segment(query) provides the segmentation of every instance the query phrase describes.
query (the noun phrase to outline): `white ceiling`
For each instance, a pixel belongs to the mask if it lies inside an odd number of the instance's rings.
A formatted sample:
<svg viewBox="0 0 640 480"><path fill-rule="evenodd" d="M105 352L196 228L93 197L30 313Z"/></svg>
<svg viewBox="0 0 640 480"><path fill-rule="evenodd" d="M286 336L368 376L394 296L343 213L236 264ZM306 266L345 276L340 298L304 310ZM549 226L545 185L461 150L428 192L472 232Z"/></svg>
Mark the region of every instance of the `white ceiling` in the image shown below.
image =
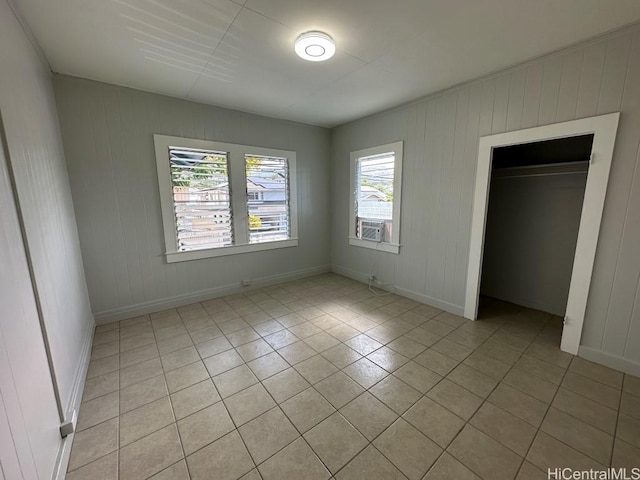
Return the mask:
<svg viewBox="0 0 640 480"><path fill-rule="evenodd" d="M325 126L340 124L417 98L633 22L640 21L640 0L193 0L13 0L43 49L53 71L255 113ZM336 40L338 51L330 61L316 64L299 59L292 48L298 34L317 29L327 32Z"/></svg>

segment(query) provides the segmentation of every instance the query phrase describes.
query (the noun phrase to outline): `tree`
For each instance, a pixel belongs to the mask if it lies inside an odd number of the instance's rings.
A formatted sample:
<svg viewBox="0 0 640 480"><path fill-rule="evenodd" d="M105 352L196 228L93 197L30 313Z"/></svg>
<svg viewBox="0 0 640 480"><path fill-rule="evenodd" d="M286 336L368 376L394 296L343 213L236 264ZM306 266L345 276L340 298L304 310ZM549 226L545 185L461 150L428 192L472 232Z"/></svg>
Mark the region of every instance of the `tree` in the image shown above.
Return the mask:
<svg viewBox="0 0 640 480"><path fill-rule="evenodd" d="M245 161L246 169L247 173L254 171L256 171L258 166L263 163L263 159L259 157L254 157L248 156L250 157L245 157Z"/></svg>
<svg viewBox="0 0 640 480"><path fill-rule="evenodd" d="M227 168L226 161L221 161L220 157L207 156L201 161L194 161L194 165L191 168L187 168L183 165L171 164L171 173L174 186L178 186L194 188L215 188L221 181L225 182L227 178ZM183 160L187 162L190 160Z"/></svg>
<svg viewBox="0 0 640 480"><path fill-rule="evenodd" d="M262 227L262 222L260 218L256 216L252 215L249 215L249 225L250 229L258 229Z"/></svg>
<svg viewBox="0 0 640 480"><path fill-rule="evenodd" d="M393 187L385 183L379 183L375 184L367 178L362 178L360 185L369 186L378 190L386 196L386 201L389 202L393 201Z"/></svg>
<svg viewBox="0 0 640 480"><path fill-rule="evenodd" d="M178 186L194 188L213 188L221 182L226 182L228 179L227 159L216 156L208 155L199 160L191 159L178 159L183 163L193 162L192 168L185 168L185 164L174 163L175 159L171 164L171 173L174 186ZM258 169L264 159L260 157L246 157L246 166L247 174Z"/></svg>

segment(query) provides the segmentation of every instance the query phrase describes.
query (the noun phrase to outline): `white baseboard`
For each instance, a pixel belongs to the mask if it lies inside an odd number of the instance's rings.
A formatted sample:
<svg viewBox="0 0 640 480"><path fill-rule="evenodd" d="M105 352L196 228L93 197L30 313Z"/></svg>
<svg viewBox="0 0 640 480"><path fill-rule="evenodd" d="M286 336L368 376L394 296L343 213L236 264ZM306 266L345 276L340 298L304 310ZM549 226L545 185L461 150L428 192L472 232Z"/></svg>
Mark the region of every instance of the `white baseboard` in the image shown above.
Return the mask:
<svg viewBox="0 0 640 480"><path fill-rule="evenodd" d="M194 292L122 307L95 313L96 324L105 324L167 309L174 308L231 294L243 292L275 284L295 280L332 271L329 265L320 266L264 277L252 280L250 286L243 286L238 283L229 284Z"/></svg>
<svg viewBox="0 0 640 480"><path fill-rule="evenodd" d="M514 297L510 297L502 295L495 295L491 292L481 292L481 294L486 296L514 304L520 306L536 310L558 316L563 317L566 305L562 306L542 302L525 298Z"/></svg>
<svg viewBox="0 0 640 480"><path fill-rule="evenodd" d="M457 315L462 316L464 312L464 307L452 304L409 289L404 288L393 285L390 285L382 288L386 290L392 291L397 294L428 305L448 312ZM349 269L338 265L332 265L331 269L333 272L344 276L364 283L368 283L368 274Z"/></svg>
<svg viewBox="0 0 640 480"><path fill-rule="evenodd" d="M86 331L84 345L79 364L74 379L71 396L65 410L70 417L74 410L79 411L88 370L95 328L95 321L92 317ZM61 439L61 443L53 475L53 480L62 480L65 478L73 442L74 434Z"/></svg>
<svg viewBox="0 0 640 480"><path fill-rule="evenodd" d="M585 346L580 346L578 352L578 356L602 365L636 376L640 376L640 363L632 360Z"/></svg>

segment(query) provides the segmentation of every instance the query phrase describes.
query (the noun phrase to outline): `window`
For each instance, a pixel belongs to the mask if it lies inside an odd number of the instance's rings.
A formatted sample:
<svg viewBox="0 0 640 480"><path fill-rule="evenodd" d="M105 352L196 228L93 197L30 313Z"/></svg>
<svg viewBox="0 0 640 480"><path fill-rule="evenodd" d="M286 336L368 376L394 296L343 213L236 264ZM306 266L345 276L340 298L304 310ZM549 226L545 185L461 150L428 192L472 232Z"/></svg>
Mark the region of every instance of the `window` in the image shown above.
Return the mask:
<svg viewBox="0 0 640 480"><path fill-rule="evenodd" d="M290 235L289 186L288 162L286 158L253 156L247 155L245 159L245 168L246 172L249 222L249 243L261 243L288 239Z"/></svg>
<svg viewBox="0 0 640 480"><path fill-rule="evenodd" d="M251 202L262 202L264 198L264 195L262 191L253 190L253 191L248 189L252 187L248 185L247 199Z"/></svg>
<svg viewBox="0 0 640 480"><path fill-rule="evenodd" d="M297 245L297 221L295 175L295 152L159 135L154 135L167 261L173 262L293 246Z"/></svg>
<svg viewBox="0 0 640 480"><path fill-rule="evenodd" d="M399 253L402 157L403 142L394 143L357 151L351 153L351 204L349 235L349 241L350 245L375 249L393 253Z"/></svg>
<svg viewBox="0 0 640 480"><path fill-rule="evenodd" d="M233 239L227 153L205 150L169 147L169 158L176 229L177 251L186 251L221 247L232 245Z"/></svg>

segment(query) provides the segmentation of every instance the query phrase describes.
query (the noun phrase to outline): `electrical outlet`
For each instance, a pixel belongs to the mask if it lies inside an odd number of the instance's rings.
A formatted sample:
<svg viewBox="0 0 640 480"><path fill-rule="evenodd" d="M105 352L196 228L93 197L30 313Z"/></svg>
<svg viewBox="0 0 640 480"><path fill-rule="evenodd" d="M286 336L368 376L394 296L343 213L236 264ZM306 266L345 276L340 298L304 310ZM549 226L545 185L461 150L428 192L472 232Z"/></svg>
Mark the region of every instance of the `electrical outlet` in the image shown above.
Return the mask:
<svg viewBox="0 0 640 480"><path fill-rule="evenodd" d="M377 283L377 279L375 275L370 275L368 278L369 283Z"/></svg>
<svg viewBox="0 0 640 480"><path fill-rule="evenodd" d="M250 286L251 284L251 280L247 279L245 279L241 281L241 285L245 287Z"/></svg>

